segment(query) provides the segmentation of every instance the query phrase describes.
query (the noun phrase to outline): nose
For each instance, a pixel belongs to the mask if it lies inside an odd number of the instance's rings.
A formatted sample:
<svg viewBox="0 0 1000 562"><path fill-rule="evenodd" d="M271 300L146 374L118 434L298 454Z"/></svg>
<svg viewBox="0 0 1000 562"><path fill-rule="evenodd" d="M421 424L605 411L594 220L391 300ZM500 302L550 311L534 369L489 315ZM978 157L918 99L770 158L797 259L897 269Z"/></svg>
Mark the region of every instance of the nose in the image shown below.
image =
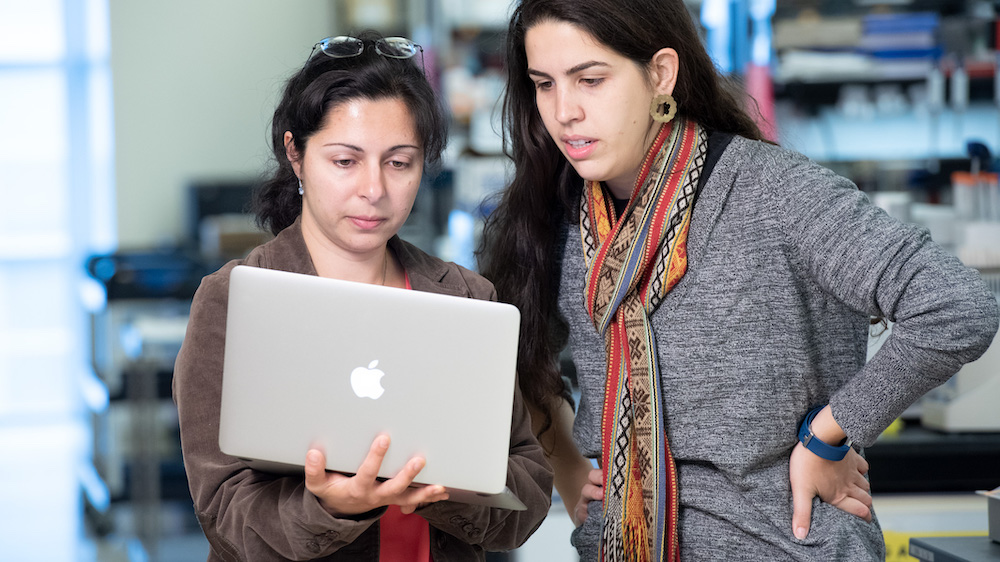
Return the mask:
<svg viewBox="0 0 1000 562"><path fill-rule="evenodd" d="M381 167L376 163L368 168L366 175L359 190L359 195L372 203L376 202L386 195L386 190L385 177Z"/></svg>
<svg viewBox="0 0 1000 562"><path fill-rule="evenodd" d="M583 115L583 110L572 90L566 88L557 88L555 98L555 117L557 121L563 124L567 124L582 119Z"/></svg>

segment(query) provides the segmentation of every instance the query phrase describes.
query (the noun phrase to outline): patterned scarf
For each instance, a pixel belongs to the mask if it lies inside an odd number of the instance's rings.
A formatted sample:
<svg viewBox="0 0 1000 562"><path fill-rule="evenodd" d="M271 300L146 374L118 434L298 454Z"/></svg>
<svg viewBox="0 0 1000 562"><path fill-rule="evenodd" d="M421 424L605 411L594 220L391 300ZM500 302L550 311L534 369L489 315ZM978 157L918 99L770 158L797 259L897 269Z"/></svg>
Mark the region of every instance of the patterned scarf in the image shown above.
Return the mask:
<svg viewBox="0 0 1000 562"><path fill-rule="evenodd" d="M649 317L687 270L686 242L693 204L707 148L706 132L697 123L678 118L662 126L641 167L630 201L621 217L615 223L612 201L600 182L587 182L581 202L581 233L587 266L586 304L595 327L606 338L607 376L602 421L602 464L604 475L603 529L601 543L601 559L608 562L624 560L679 560L678 532L678 488L676 470L666 437L666 429L660 401L661 392L655 340Z"/></svg>

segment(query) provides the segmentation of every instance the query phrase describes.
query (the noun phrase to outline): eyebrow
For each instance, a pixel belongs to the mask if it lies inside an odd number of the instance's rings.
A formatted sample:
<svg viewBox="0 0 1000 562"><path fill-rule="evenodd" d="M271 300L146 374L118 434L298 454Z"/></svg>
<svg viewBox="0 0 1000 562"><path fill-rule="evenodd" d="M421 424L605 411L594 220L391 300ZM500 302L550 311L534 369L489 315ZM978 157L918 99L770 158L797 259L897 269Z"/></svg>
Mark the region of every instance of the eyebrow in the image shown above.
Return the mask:
<svg viewBox="0 0 1000 562"><path fill-rule="evenodd" d="M598 61L589 61L587 62L581 63L572 67L565 72L565 75L569 76L597 66L606 67L611 66L606 63ZM552 78L549 74L533 69L529 68L527 72L530 75L546 78Z"/></svg>
<svg viewBox="0 0 1000 562"><path fill-rule="evenodd" d="M344 147L357 152L365 152L365 150L358 146L345 143L335 142L323 144L322 147L330 147L337 146ZM416 145L403 144L390 147L386 152L391 152L402 149L409 149L420 150L420 147Z"/></svg>

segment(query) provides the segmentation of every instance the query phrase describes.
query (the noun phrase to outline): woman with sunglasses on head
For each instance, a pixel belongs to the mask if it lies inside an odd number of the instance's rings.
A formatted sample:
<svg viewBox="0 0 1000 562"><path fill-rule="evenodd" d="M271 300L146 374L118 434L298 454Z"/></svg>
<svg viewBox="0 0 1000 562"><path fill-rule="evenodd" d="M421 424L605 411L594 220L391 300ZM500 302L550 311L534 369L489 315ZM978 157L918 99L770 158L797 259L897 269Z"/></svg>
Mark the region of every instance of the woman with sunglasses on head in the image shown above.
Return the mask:
<svg viewBox="0 0 1000 562"><path fill-rule="evenodd" d="M540 439L556 471L555 485L578 526L571 537L583 560L883 560L885 543L874 515L862 452L910 404L984 352L998 327L997 302L977 274L932 242L926 230L896 221L871 204L852 183L796 154L767 142L743 107L743 96L725 82L706 53L683 0L521 0L512 16L506 41L508 77L504 125L516 171L484 231L480 271L494 282L501 300L517 305L522 313L519 379ZM568 341L581 393L575 420L555 358ZM867 340L872 317L895 322L879 353L866 363Z"/></svg>
<svg viewBox="0 0 1000 562"><path fill-rule="evenodd" d="M445 143L446 121L422 70L409 59L420 48L404 38L382 38L370 32L358 38L338 37L321 41L303 68L289 79L271 122L275 171L255 195L256 218L277 237L204 279L194 298L186 337L176 362L174 385L185 465L198 518L211 546L210 560L483 560L486 550L507 550L519 546L539 525L550 505L552 473L531 430L528 414L519 392L515 393L506 485L528 508L522 512L451 502L441 486L409 487L423 466L423 459L415 456L396 476L384 481L375 478L390 443L387 435L378 437L354 476L325 472L325 456L317 449L304 452L302 476L281 476L258 471L219 450L218 433L229 275L237 264L479 299L496 299L492 284L474 273L426 254L396 236L413 206L425 162L437 161Z"/></svg>

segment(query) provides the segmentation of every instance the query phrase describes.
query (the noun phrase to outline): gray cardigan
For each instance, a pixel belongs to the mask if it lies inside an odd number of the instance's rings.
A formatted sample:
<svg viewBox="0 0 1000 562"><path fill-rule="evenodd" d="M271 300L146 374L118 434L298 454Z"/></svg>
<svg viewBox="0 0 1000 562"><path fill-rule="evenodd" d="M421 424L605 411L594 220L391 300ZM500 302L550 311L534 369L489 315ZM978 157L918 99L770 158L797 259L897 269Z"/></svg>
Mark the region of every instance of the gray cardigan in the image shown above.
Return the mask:
<svg viewBox="0 0 1000 562"><path fill-rule="evenodd" d="M851 182L791 151L736 136L724 151L695 203L688 244L689 271L652 316L661 375L668 436L680 472L682 560L884 560L884 546L880 528L815 499L810 533L804 542L793 538L788 462L800 421L812 406L829 403L836 420L855 443L867 447L908 406L986 350L998 328L998 303L975 272L932 242L926 229L898 222L873 205ZM600 456L600 419L604 389L604 343L588 319L584 304L585 267L578 225L569 225L561 274L559 307L570 326L570 346L582 392L573 437L586 457ZM600 520L599 502L593 502L587 522L572 536L583 560L595 560ZM870 362L865 359L870 316L882 316L895 323L890 337Z"/></svg>

